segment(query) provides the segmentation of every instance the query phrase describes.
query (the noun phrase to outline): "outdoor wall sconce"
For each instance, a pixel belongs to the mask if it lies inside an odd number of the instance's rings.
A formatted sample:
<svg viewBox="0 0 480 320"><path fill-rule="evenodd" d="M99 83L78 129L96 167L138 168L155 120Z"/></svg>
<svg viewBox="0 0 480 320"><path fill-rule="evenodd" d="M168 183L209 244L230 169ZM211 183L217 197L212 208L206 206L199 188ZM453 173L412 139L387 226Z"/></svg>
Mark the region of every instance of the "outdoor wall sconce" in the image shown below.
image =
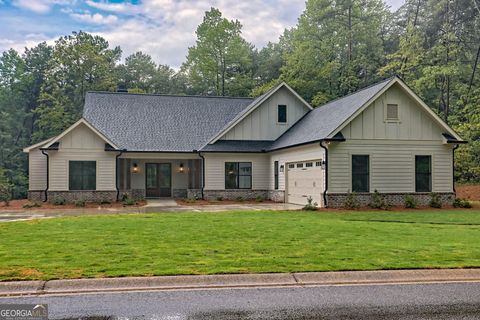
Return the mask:
<svg viewBox="0 0 480 320"><path fill-rule="evenodd" d="M133 165L132 172L134 173L138 173L139 171L139 169L137 163L134 163Z"/></svg>
<svg viewBox="0 0 480 320"><path fill-rule="evenodd" d="M180 163L179 167L179 171L180 173L184 173L184 167L183 163Z"/></svg>
<svg viewBox="0 0 480 320"><path fill-rule="evenodd" d="M284 171L284 165L281 165L280 168L280 172L283 173Z"/></svg>

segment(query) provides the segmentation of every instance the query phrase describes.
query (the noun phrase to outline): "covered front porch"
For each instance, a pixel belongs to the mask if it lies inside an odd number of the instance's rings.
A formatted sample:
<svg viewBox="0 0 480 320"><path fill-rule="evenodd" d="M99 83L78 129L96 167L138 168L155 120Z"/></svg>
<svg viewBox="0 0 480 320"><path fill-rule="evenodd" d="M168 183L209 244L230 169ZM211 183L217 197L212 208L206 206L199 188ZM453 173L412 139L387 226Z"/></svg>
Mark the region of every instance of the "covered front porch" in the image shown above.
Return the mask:
<svg viewBox="0 0 480 320"><path fill-rule="evenodd" d="M117 181L120 200L126 194L136 199L175 198L184 198L201 197L202 175L202 160L197 153L161 153L147 152L137 153L125 152L120 155L118 159L117 172Z"/></svg>

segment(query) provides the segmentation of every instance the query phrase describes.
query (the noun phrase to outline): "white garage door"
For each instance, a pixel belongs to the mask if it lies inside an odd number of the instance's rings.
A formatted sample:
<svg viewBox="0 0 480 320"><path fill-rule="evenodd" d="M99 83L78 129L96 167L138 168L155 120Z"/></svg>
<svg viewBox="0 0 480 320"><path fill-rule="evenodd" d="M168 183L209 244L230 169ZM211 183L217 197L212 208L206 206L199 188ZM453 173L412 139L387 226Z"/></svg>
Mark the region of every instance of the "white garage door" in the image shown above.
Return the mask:
<svg viewBox="0 0 480 320"><path fill-rule="evenodd" d="M287 164L287 202L296 204L305 205L309 196L313 197L313 202L317 202L318 206L322 206L323 200L322 201L323 193L323 171L321 165L321 160L316 160L314 161L309 161L290 163Z"/></svg>

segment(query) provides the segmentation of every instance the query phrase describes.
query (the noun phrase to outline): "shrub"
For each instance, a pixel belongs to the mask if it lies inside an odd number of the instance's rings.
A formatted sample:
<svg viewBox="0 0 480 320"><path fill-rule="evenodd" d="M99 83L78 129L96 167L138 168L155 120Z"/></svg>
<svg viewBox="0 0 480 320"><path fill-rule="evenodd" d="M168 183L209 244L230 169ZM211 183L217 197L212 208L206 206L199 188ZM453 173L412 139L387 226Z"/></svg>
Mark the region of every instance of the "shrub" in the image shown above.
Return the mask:
<svg viewBox="0 0 480 320"><path fill-rule="evenodd" d="M310 195L307 199L307 203L303 208L303 210L309 211L313 211L317 210L318 206L318 203L313 201L313 199Z"/></svg>
<svg viewBox="0 0 480 320"><path fill-rule="evenodd" d="M105 204L111 204L111 200L109 199L102 199L98 202L100 205Z"/></svg>
<svg viewBox="0 0 480 320"><path fill-rule="evenodd" d="M30 202L32 203L27 203L23 205L23 208L31 208L42 207L40 206L42 205L37 202Z"/></svg>
<svg viewBox="0 0 480 320"><path fill-rule="evenodd" d="M83 199L79 199L75 201L74 200L74 205L77 207L85 207L86 205L86 201Z"/></svg>
<svg viewBox="0 0 480 320"><path fill-rule="evenodd" d="M129 206L137 204L136 203L136 202L133 198L126 196L128 197L124 198L122 196L122 201L123 205Z"/></svg>
<svg viewBox="0 0 480 320"><path fill-rule="evenodd" d="M218 201L223 201L223 197L221 196L217 196L216 199Z"/></svg>
<svg viewBox="0 0 480 320"><path fill-rule="evenodd" d="M470 202L466 199L460 198L456 198L453 203L453 206L456 208L472 208L472 206Z"/></svg>
<svg viewBox="0 0 480 320"><path fill-rule="evenodd" d="M185 199L185 202L190 203L195 203L197 201L197 197L195 196L190 198Z"/></svg>
<svg viewBox="0 0 480 320"><path fill-rule="evenodd" d="M354 210L354 209L358 209L360 206L360 205L356 196L355 192L350 193L350 191L347 196L343 205L344 208Z"/></svg>
<svg viewBox="0 0 480 320"><path fill-rule="evenodd" d="M429 203L429 206L433 208L441 208L442 206L439 195L435 193L431 193L431 199Z"/></svg>
<svg viewBox="0 0 480 320"><path fill-rule="evenodd" d="M416 208L418 205L418 200L414 197L410 195L406 195L405 198L404 204L405 208Z"/></svg>
<svg viewBox="0 0 480 320"><path fill-rule="evenodd" d="M65 205L66 203L66 202L65 198L61 197L62 196L58 196L54 198L53 203L55 205Z"/></svg>
<svg viewBox="0 0 480 320"><path fill-rule="evenodd" d="M131 197L129 195L128 193L123 193L121 196L120 200L123 202Z"/></svg>
<svg viewBox="0 0 480 320"><path fill-rule="evenodd" d="M261 196L257 196L255 200L257 202L264 202L265 201L264 197Z"/></svg>
<svg viewBox="0 0 480 320"><path fill-rule="evenodd" d="M371 196L371 200L369 204L369 207L376 209L380 209L387 210L391 207L390 206L385 199L385 196L379 193L378 190L375 189L373 194Z"/></svg>

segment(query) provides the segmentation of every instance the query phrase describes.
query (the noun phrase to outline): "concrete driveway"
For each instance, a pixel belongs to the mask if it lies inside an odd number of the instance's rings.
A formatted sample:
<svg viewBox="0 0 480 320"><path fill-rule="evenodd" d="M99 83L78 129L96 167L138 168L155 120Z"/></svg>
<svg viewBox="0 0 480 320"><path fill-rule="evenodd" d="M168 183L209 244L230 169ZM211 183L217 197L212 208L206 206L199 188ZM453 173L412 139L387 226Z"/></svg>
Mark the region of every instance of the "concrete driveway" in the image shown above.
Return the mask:
<svg viewBox="0 0 480 320"><path fill-rule="evenodd" d="M146 206L140 207L108 208L100 208L56 209L40 209L20 211L0 211L0 222L18 221L67 216L95 215L110 214L123 214L146 213L177 212L212 212L235 211L259 211L272 210L276 211L295 210L300 210L302 206L293 204L283 203L250 203L228 204L202 205L178 205L174 200L168 199L162 199L160 200L148 201Z"/></svg>

